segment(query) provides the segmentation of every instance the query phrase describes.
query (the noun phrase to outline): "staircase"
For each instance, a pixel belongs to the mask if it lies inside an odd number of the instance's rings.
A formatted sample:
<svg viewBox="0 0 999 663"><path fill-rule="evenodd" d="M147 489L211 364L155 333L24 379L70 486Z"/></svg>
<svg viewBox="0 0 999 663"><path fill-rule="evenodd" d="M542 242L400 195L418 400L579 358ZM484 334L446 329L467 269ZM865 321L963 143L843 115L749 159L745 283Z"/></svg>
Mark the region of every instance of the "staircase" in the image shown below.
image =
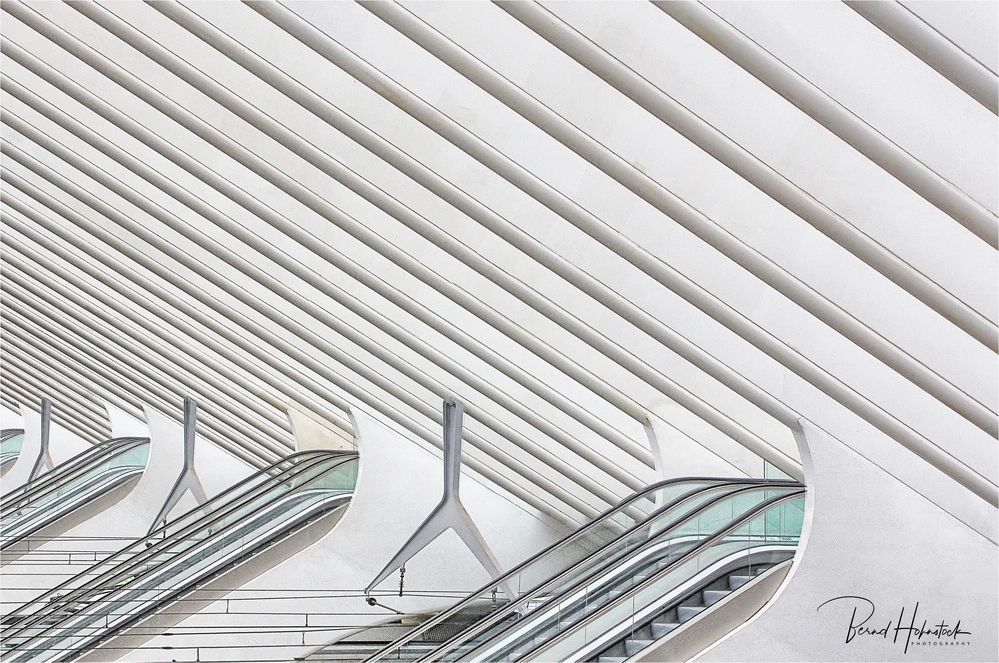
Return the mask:
<svg viewBox="0 0 999 663"><path fill-rule="evenodd" d="M633 630L627 635L605 649L593 659L599 663L622 663L662 638L744 585L750 582L773 566L772 563L734 570L716 579L658 614L642 626Z"/></svg>
<svg viewBox="0 0 999 663"><path fill-rule="evenodd" d="M310 661L338 661L342 662L363 661L385 648L388 644L401 637L419 625L407 618L393 623L373 627L354 634L327 646L303 659ZM485 617L504 605L507 601L499 601L495 603L473 606L457 614L454 618L430 628L417 639L406 643L393 655L393 660L416 660L430 653L446 641L472 624Z"/></svg>

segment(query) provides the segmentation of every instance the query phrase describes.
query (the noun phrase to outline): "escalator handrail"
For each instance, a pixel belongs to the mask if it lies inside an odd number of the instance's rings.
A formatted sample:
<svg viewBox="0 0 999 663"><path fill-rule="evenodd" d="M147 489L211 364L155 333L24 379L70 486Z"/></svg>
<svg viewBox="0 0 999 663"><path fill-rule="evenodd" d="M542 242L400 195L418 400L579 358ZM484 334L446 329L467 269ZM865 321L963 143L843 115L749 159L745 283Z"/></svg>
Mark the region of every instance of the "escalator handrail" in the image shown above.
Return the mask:
<svg viewBox="0 0 999 663"><path fill-rule="evenodd" d="M32 613L31 617L18 623L14 631L4 634L4 639L8 641L47 617L62 606L83 602L87 595L99 592L110 579L121 576L172 546L178 540L183 539L273 489L299 473L307 471L319 465L330 456L342 456L342 461L330 467L330 471L356 458L357 454L339 454L323 451L299 452L293 456L312 456L299 465L293 465L265 480L259 485L223 505L221 509L210 511L183 528L143 549L142 545L163 528L159 529L128 547L133 548L140 547L140 552L108 569L96 578L88 578L86 584L60 597L58 603L50 602L44 604L41 610ZM27 643L43 636L48 630L65 622L68 617L50 625L30 638ZM89 575L92 569L105 564L106 559L79 573L75 578ZM132 582L143 577L145 572L114 591L125 590ZM252 476L259 477L272 468L268 468ZM195 512L206 505L201 505L187 513ZM276 463L272 467L288 460L290 456ZM40 597L31 603L41 602L44 597ZM53 588L47 595L55 592L59 588ZM267 508L266 503L259 508Z"/></svg>
<svg viewBox="0 0 999 663"><path fill-rule="evenodd" d="M639 619L634 619L635 615L615 625L604 634L584 645L583 649L577 650L573 655L574 660L590 661L601 652L627 639L629 633L647 626L689 598L704 590L713 582L724 577L741 568L756 566L772 563L775 567L792 561L796 547L780 546L770 543L736 551L712 562L710 566L703 568L675 588L669 590L655 602L645 606L638 611L646 614ZM787 553L786 558L775 561L771 559L777 551ZM720 604L714 603L706 607L705 613ZM600 644L599 640L611 633L611 637ZM763 562L755 560L759 557L765 558ZM754 580L762 576L754 576Z"/></svg>
<svg viewBox="0 0 999 663"><path fill-rule="evenodd" d="M77 486L72 492L62 495L53 509L48 508L25 515L7 526L0 534L0 550L5 550L82 507L80 500L70 501L80 495L82 489L85 493L93 493L93 497L103 496L115 488L142 474L144 468L136 467L113 468L121 471L116 472L109 471L92 477L90 481ZM23 531L27 524L31 524L29 529ZM42 521L30 523L33 519Z"/></svg>
<svg viewBox="0 0 999 663"><path fill-rule="evenodd" d="M60 502L66 488L73 490L80 485L94 484L93 479L118 474L124 469L130 474L144 472L145 466L101 467L106 464L144 446L143 441L128 441L104 450L71 471L63 474L60 481L53 482L20 496L15 503L4 507L0 528L0 534L5 540L11 532L23 527L25 523L39 517L38 513L44 513Z"/></svg>
<svg viewBox="0 0 999 663"><path fill-rule="evenodd" d="M570 543L586 534L617 512L621 511L641 499L667 486L680 483L717 482L714 486L708 486L704 488L715 487L731 483L754 483L797 484L792 480L769 480L746 478L690 477L680 477L657 482L641 490L637 491L618 504L609 508L581 527L558 541L538 551L505 573L476 590L453 606L443 611L387 645L364 661L368 662L381 661L381 657L406 644L431 628L451 617L491 588L506 581L554 549ZM626 535L634 528L656 516L664 509L672 507L678 500L688 496L684 495L652 512L644 519L618 537Z"/></svg>
<svg viewBox="0 0 999 663"><path fill-rule="evenodd" d="M21 609L40 603L43 609L48 605L50 598L59 592L76 590L81 588L67 587L84 575L92 572L102 566L112 562L115 557L126 554L132 549L138 548L141 553L143 544L151 539L155 542L166 540L166 537L156 540L167 527L174 527L214 503L225 503L225 498L255 480L260 479L283 464L308 456L319 457L335 452L320 450L307 450L291 454L263 469L248 475L214 496L207 503L196 506L169 522L159 526L143 537L134 541L80 573L68 579L20 607ZM6 633L8 628L17 628L19 624L10 626L6 629L0 628L0 633L4 638L11 637L16 633ZM266 481L280 475L295 466L289 466L275 475L271 475ZM201 519L209 517L212 513L203 513ZM234 499L240 499L243 495L237 495Z"/></svg>
<svg viewBox="0 0 999 663"><path fill-rule="evenodd" d="M115 438L109 438L96 443L74 456L59 464L51 470L37 477L31 481L21 485L4 495L2 501L9 501L28 491L38 488L57 480L78 463L88 462L93 458L115 445L138 439L149 439L133 436Z"/></svg>
<svg viewBox="0 0 999 663"><path fill-rule="evenodd" d="M192 590L198 585L221 574L224 570L217 566L202 572L202 576L194 579L179 587L173 588L167 593L157 598L151 607L147 606L138 612L120 616L125 618L112 623L101 632L82 636L89 641L79 645L74 645L75 650L91 648L123 631L139 620L173 602L179 595ZM353 492L332 494L320 502L310 505L308 509L297 514L293 520L279 522L266 534L264 540L254 543L250 550L242 549L243 553L259 550L291 530L298 527L303 521L314 519L318 511L330 512L335 508L343 506L342 502L349 502ZM245 523L238 521L198 543L199 547L212 544L216 538L236 527ZM282 496L282 501L290 501L292 497L301 497L301 495L286 495ZM282 505L280 501L266 505L272 510ZM101 602L115 600L102 598ZM148 572L162 570L158 567ZM230 565L232 561L227 561L224 566ZM98 638L98 642L92 642L94 637ZM73 617L79 616L78 612ZM128 589L123 587L121 591Z"/></svg>
<svg viewBox="0 0 999 663"><path fill-rule="evenodd" d="M34 486L31 490L19 495L14 503L9 502L3 506L4 512L17 511L30 506L36 502L44 500L64 487L69 483L87 475L103 464L148 444L148 438L120 439L116 444L103 447L88 457L82 459L72 467L66 466L59 475L44 483Z"/></svg>
<svg viewBox="0 0 999 663"><path fill-rule="evenodd" d="M142 538L137 540L45 593L22 607L41 603L42 609L32 613L32 617L43 615L52 605L50 598L59 591L70 592L59 597L60 604L78 598L80 594L107 580L109 575L132 562L139 563L151 554L158 552L174 536L188 533L192 527L198 528L257 497L261 491L285 481L286 475L297 469L307 470L327 457L329 452L315 451L305 451L290 456L274 463L269 467L242 479L207 502L188 511L173 521L158 528ZM155 538L165 529L185 520L214 503L222 502L220 508L210 509L177 531L160 539ZM67 587L79 578L92 575L94 571L109 564L113 565L95 578L87 578L86 584L72 588ZM259 484L250 488L226 502L224 498L253 480L260 480ZM23 620L14 627L18 629L13 632L0 632L7 639L18 634L22 625L26 627L34 624ZM301 464L291 464L274 474L268 474L272 470L291 459L304 459ZM113 559L136 549L133 555L114 564ZM147 548L144 544L152 542Z"/></svg>
<svg viewBox="0 0 999 663"><path fill-rule="evenodd" d="M216 540L243 526L248 518L252 518L265 511L280 506L281 501L302 496L286 493L277 501L263 504L256 510L245 517L234 521L196 543L194 547L185 550L183 556L213 545ZM73 628L72 625L64 626L66 623L85 616L82 610L64 616L58 621L48 625L40 632L31 636L24 642L13 647L8 653L15 651L34 650L26 646L41 639L52 638L73 637L58 633L52 634L51 630L63 631ZM163 564L157 564L130 578L126 583L119 586L114 586L113 590L104 592L98 601L88 601L88 607L98 604L113 601L124 592L142 590L133 586L156 573L161 573L164 569ZM322 477L345 464L357 460L357 455L350 457L346 456L338 462L308 480L313 481ZM297 474L313 468L320 464L326 458L321 458L305 467L298 466L290 469L301 469ZM86 598L63 602L63 606L70 605L83 602ZM155 602L152 609L154 610L170 597L164 597ZM91 586L89 594L100 593L103 587L99 586L95 587ZM258 491L254 498L259 496L274 488L273 483L264 491ZM87 642L91 641L96 634L89 635L85 634L81 638ZM339 494L329 499L349 498L349 495ZM196 530L186 532L184 537L175 538L184 538L204 528L202 527ZM149 610L142 610L138 617L148 614ZM280 480L277 485L284 482L288 477ZM173 557L167 562L174 562L177 558ZM176 591L185 591L183 586ZM87 647L87 644L81 644L80 647ZM288 523L279 523L279 525L288 525ZM298 522L298 518L290 524ZM130 568L134 568L135 564L131 564ZM282 531L288 528L283 526ZM125 618L126 622L132 621ZM127 624L121 627L126 628ZM164 551L160 550L157 554Z"/></svg>
<svg viewBox="0 0 999 663"><path fill-rule="evenodd" d="M653 584L676 568L762 513L779 504L796 499L804 495L807 492L803 489L796 492L776 496L758 505L749 511L739 516L738 519L713 534L677 559L627 590L622 595L612 599L605 605L564 631L559 633L521 657L520 660L533 660L539 652L557 643L573 632L585 626L622 603L628 600L636 593ZM480 649L488 643L482 643L476 650Z"/></svg>
<svg viewBox="0 0 999 663"><path fill-rule="evenodd" d="M0 500L0 506L6 509L8 504L21 499L28 493L43 488L61 480L67 473L76 469L74 466L80 463L89 463L107 449L110 444L131 438L115 438L104 440L65 461L49 471L17 487L6 494Z"/></svg>
<svg viewBox="0 0 999 663"><path fill-rule="evenodd" d="M239 558L226 560L179 587L173 588L166 594L153 600L134 613L117 615L120 619L97 632L77 634L56 633L47 635L43 632L10 649L6 653L30 653L36 651L37 647L26 647L40 638L59 638L79 636L79 641L64 649L70 653L64 655L70 660L114 637L174 601L180 596L195 589L201 584L219 576L257 551L262 550L281 538L295 532L316 520L344 506L343 502L350 502L351 493L332 495L297 514L294 520L281 522L267 534L265 539L257 542L248 550L241 548ZM73 626L62 627L65 619L52 627L61 630L71 630ZM90 605L111 602L117 599L101 598ZM70 618L81 617L81 613L74 613ZM280 503L266 505L271 508L278 507ZM240 521L232 525L245 524ZM158 567L150 571L162 570Z"/></svg>
<svg viewBox="0 0 999 663"><path fill-rule="evenodd" d="M471 638L504 619L514 610L543 593L553 585L588 565L594 557L613 547L667 511L708 490L728 485L728 482L705 488L692 494L687 494L658 510L648 519L629 529L621 535L541 584L516 598L446 641L417 661L433 661L445 647L449 650L464 643ZM720 495L699 506L635 549L614 554L595 569L585 573L561 593L567 593L588 582L591 577L619 563L624 557L636 554L685 524L716 504L733 496L759 488L772 489L800 487L800 483L793 481L771 482L767 480L759 480L754 482L733 480L731 484L744 486Z"/></svg>
<svg viewBox="0 0 999 663"><path fill-rule="evenodd" d="M116 636L126 629L131 628L135 623L172 603L181 595L193 590L199 585L224 573L226 569L234 565L234 560L227 560L222 568L216 567L203 572L201 576L180 587L175 588L163 597L157 599L154 605L137 613L128 615L125 619L117 621L108 628L99 633L90 635L87 641L79 645L74 645L74 651L89 650ZM308 510L296 514L295 519L290 521L283 521L267 535L265 539L256 543L250 550L241 550L241 556L236 561L265 548L275 541L309 525L314 520L344 506L344 502L350 502L353 493L338 493L310 506Z"/></svg>
<svg viewBox="0 0 999 663"><path fill-rule="evenodd" d="M101 456L108 452L113 452L124 446L130 445L137 446L149 442L149 438L129 436L128 437L112 438L101 442L62 463L58 467L47 473L14 489L0 500L0 508L6 510L23 507L23 500L33 500L50 491L55 486L75 477L91 468L95 464L108 459Z"/></svg>

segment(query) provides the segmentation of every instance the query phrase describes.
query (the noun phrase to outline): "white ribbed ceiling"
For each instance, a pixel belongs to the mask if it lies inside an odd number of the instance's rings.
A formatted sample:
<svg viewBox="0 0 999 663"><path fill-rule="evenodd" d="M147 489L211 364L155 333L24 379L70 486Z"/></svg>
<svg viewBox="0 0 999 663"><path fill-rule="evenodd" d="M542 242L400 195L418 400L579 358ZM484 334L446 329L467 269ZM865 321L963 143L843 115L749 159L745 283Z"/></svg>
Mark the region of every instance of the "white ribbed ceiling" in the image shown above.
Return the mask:
<svg viewBox="0 0 999 663"><path fill-rule="evenodd" d="M429 449L440 445L441 399L453 394L466 405L466 459L473 470L545 514L578 522L654 478L644 423L649 415L713 453L735 473L759 472L760 456L797 475L801 464L789 425L806 418L850 445L849 430L878 430L885 450L856 449L884 467L900 452L921 459L909 472L936 471L978 495L990 495L996 484L997 312L996 5L989 3L707 3L107 3L25 3L3 2L3 402L9 406L52 397L57 419L91 441L109 435L97 398L137 413L143 402L178 415L184 394L198 398L202 435L256 466L294 448L284 411L294 406L350 438L349 405L360 406Z"/></svg>

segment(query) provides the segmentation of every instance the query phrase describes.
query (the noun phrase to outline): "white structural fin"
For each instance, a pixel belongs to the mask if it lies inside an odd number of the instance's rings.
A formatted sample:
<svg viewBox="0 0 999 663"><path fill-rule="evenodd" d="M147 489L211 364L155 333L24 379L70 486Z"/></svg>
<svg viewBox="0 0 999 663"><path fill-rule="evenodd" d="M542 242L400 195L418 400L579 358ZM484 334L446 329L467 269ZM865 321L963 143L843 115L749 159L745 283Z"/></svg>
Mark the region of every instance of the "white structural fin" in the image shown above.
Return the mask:
<svg viewBox="0 0 999 663"><path fill-rule="evenodd" d="M342 435L329 426L291 404L287 408L286 412L295 441L296 451L320 449L351 451L356 448L356 444Z"/></svg>
<svg viewBox="0 0 999 663"><path fill-rule="evenodd" d="M111 434L112 438L135 437L149 437L149 427L146 422L131 415L120 408L104 400L103 405L109 421Z"/></svg>
<svg viewBox="0 0 999 663"><path fill-rule="evenodd" d="M1 494L5 494L27 482L33 469L41 447L41 414L27 406L22 405L20 409L24 436L21 451L13 466L4 474ZM90 444L57 423L50 421L48 454L55 467L76 455L90 448Z"/></svg>

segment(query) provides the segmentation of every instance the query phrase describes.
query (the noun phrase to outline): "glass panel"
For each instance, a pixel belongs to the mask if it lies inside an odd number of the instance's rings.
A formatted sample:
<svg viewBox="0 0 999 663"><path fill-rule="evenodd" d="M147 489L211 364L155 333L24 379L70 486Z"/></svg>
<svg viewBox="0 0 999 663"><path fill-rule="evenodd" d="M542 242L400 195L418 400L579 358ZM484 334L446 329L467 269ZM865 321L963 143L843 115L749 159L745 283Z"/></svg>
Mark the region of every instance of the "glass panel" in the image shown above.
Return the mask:
<svg viewBox="0 0 999 663"><path fill-rule="evenodd" d="M24 433L19 433L3 439L0 443L0 465L4 465L17 458L23 445L24 437Z"/></svg>
<svg viewBox="0 0 999 663"><path fill-rule="evenodd" d="M435 659L456 661L469 658L475 649L475 658L485 655L487 660L515 660L531 651L539 644L581 621L617 597L629 585L654 573L681 558L693 548L743 515L771 498L801 488L783 487L742 487L729 485L708 489L653 518L629 535L606 547L543 588L543 592L527 603L510 610L506 618L480 631L446 653L436 652Z"/></svg>
<svg viewBox="0 0 999 663"><path fill-rule="evenodd" d="M752 566L751 554L761 546L776 547L785 546L792 550L798 544L804 512L804 496L799 496L772 506L681 562L626 599L615 604L581 627L566 630L569 634L545 649L534 654L545 660L565 660L591 643L622 624L635 621L635 617L705 569L722 560L737 564L739 556L745 556L745 566ZM582 605L606 605L610 603L601 596L602 588L595 585L586 588L586 596L582 598ZM556 615L556 619L563 619L574 607L568 602L560 602L561 615ZM509 648L499 649L483 660L500 660ZM575 605L581 604L577 597Z"/></svg>
<svg viewBox="0 0 999 663"><path fill-rule="evenodd" d="M149 453L149 441L137 439L126 444L104 449L77 470L64 472L62 480L51 484L49 488L28 493L7 508L0 518L0 531L4 544L8 544L28 534L60 514L68 513L86 502L118 485L127 478L141 472L145 467Z"/></svg>
<svg viewBox="0 0 999 663"><path fill-rule="evenodd" d="M174 530L179 534L154 544L144 552L138 551L95 582L91 573L86 591L61 602L54 615L35 620L39 624L22 630L13 644L27 644L27 638L39 636L51 628L55 635L33 645L33 650L84 648L100 632L107 632L187 588L251 554L257 547L293 531L341 504L354 488L358 469L357 457L325 453L308 457L307 462L296 460L293 469L282 474L264 473L265 481L256 482L257 489L243 491L244 499L231 499L212 511L212 516L191 521L192 512L181 518L191 526ZM10 660L31 660L32 650L19 650L20 656Z"/></svg>
<svg viewBox="0 0 999 663"><path fill-rule="evenodd" d="M648 518L653 513L678 499L687 497L721 480L692 479L674 482L648 490L627 500L580 530L461 602L436 618L430 620L388 647L371 660L412 660L427 652L427 643L421 637L432 628L445 631L449 628L467 628L509 602L508 589L518 596L530 591L592 554Z"/></svg>

